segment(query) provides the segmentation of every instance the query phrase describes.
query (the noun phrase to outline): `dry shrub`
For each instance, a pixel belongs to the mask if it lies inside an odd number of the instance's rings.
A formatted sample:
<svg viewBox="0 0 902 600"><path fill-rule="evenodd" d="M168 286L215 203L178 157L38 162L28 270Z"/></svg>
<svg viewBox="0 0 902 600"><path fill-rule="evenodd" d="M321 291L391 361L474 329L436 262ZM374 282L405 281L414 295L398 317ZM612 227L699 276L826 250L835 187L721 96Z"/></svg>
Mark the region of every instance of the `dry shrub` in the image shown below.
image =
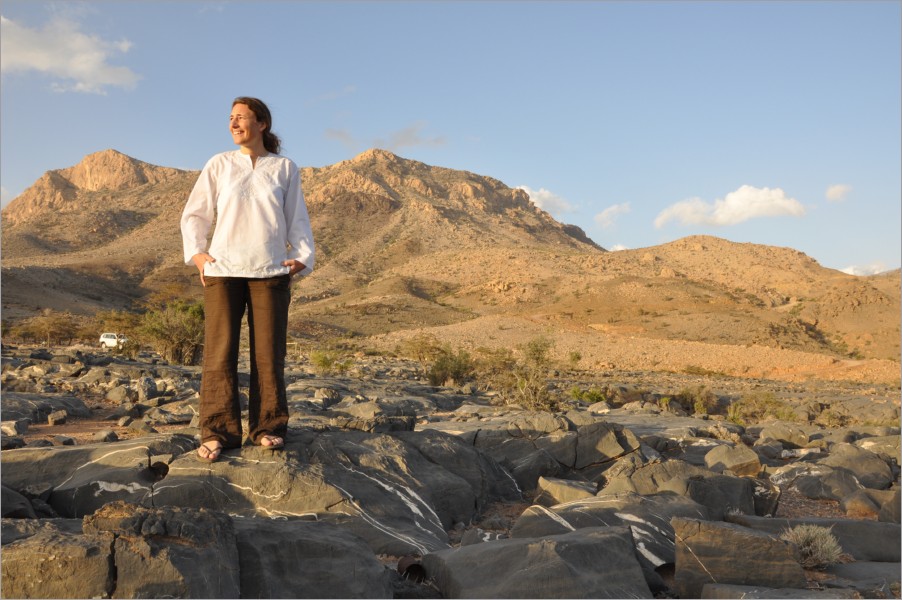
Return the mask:
<svg viewBox="0 0 902 600"><path fill-rule="evenodd" d="M807 569L821 569L843 561L843 551L837 539L832 533L830 528L813 525L804 524L785 530L780 536L782 540L792 543L798 548L800 556L800 564Z"/></svg>

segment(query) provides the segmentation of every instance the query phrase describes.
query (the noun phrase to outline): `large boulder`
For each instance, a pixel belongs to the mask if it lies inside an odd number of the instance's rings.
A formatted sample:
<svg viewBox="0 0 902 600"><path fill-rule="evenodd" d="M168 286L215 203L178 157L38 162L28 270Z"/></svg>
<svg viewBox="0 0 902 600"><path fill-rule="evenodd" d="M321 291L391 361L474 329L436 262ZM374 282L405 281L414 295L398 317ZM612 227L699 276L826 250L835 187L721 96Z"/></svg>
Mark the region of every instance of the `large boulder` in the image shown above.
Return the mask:
<svg viewBox="0 0 902 600"><path fill-rule="evenodd" d="M376 552L396 555L421 554L449 546L447 531L458 523L469 523L483 505L500 500L517 500L521 496L513 481L494 461L452 437L434 432L400 432L396 435L376 435L354 430L324 431L290 431L284 451L273 453L255 446L225 451L215 464L198 463L191 453L173 460L167 478L154 486L153 499L155 505L208 507L243 516L292 517L314 516L339 524L364 538Z"/></svg>
<svg viewBox="0 0 902 600"><path fill-rule="evenodd" d="M895 480L891 469L884 459L872 452L852 444L834 444L831 448L828 456L818 460L818 464L826 465L835 468L841 468L850 471L864 487L874 489L885 489Z"/></svg>
<svg viewBox="0 0 902 600"><path fill-rule="evenodd" d="M678 595L683 598L701 598L702 589L706 584L714 583L763 586L777 588L806 588L805 573L796 557L794 546L771 535L730 523L678 518L672 520L676 541L676 562L674 579Z"/></svg>
<svg viewBox="0 0 902 600"><path fill-rule="evenodd" d="M392 594L389 573L363 540L332 524L297 520L234 519L234 528L236 532L241 593L242 598L391 598Z"/></svg>
<svg viewBox="0 0 902 600"><path fill-rule="evenodd" d="M115 587L115 577L111 557L111 551L114 539L113 535L85 536L81 534L81 521L73 520L74 524L59 520L21 521L11 524L4 519L2 542L2 589L4 598L88 598L111 597Z"/></svg>
<svg viewBox="0 0 902 600"><path fill-rule="evenodd" d="M428 576L432 577L444 598L651 598L652 594L645 582L640 566L634 554L632 537L627 527L602 527L583 529L561 535L501 540L464 546L427 554L422 562Z"/></svg>
<svg viewBox="0 0 902 600"><path fill-rule="evenodd" d="M115 563L115 589L111 596L115 598L241 598L236 538L231 518L224 514L212 511L168 507L156 509L143 508L121 502L114 502L85 518L83 527L86 539L113 539L111 562ZM76 579L80 574L73 572L71 576Z"/></svg>
<svg viewBox="0 0 902 600"><path fill-rule="evenodd" d="M727 518L732 522L774 535L779 535L786 530L804 524L815 525L828 528L837 539L844 551L858 561L899 562L902 558L899 541L902 536L899 523L886 523L867 520L812 518L766 518L747 515L732 515Z"/></svg>
<svg viewBox="0 0 902 600"><path fill-rule="evenodd" d="M666 587L656 571L664 565L673 565L675 558L675 546L673 529L670 523L674 517L709 519L709 510L689 498L669 493L646 496L630 493L623 493L572 501L549 507L534 505L523 512L512 527L511 536L516 538L560 534L585 528L609 526L626 526L630 528L635 546L635 552L651 589L656 590Z"/></svg>
<svg viewBox="0 0 902 600"><path fill-rule="evenodd" d="M60 516L79 518L92 513L107 503L120 500L136 504L146 503L152 495L155 483L165 476L174 457L191 451L197 446L192 436L182 434L151 435L127 441L76 446L59 446L10 450L3 453L3 467L0 474L3 484L31 498L39 498L49 503Z"/></svg>

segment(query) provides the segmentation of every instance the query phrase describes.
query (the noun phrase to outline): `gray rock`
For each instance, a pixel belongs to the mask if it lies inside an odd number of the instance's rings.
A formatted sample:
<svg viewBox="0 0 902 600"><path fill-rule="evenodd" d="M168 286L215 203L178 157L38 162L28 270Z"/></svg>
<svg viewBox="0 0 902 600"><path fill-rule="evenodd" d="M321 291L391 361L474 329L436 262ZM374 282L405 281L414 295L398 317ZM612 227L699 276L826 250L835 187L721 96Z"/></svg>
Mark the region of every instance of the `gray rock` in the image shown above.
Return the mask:
<svg viewBox="0 0 902 600"><path fill-rule="evenodd" d="M501 540L430 553L423 557L423 565L445 598L651 598L651 592L646 584L633 550L633 543L628 527L604 527L584 529L562 535Z"/></svg>
<svg viewBox="0 0 902 600"><path fill-rule="evenodd" d="M868 437L860 439L854 442L854 445L862 449L872 452L880 457L888 463L894 463L898 465L900 461L900 443L902 443L902 436L897 435Z"/></svg>
<svg viewBox="0 0 902 600"><path fill-rule="evenodd" d="M694 520L677 517L672 520L676 541L676 564L674 580L678 595L683 598L700 598L703 586L712 583L720 583L783 588L806 588L805 574L795 555L794 546L770 535L731 523Z"/></svg>
<svg viewBox="0 0 902 600"><path fill-rule="evenodd" d="M234 519L234 527L237 535L238 565L242 598L392 598L392 591L388 572L363 540L344 530L331 524L298 520Z"/></svg>
<svg viewBox="0 0 902 600"><path fill-rule="evenodd" d="M47 423L52 426L55 426L65 424L67 419L68 413L64 410L56 410L47 415Z"/></svg>
<svg viewBox="0 0 902 600"><path fill-rule="evenodd" d="M776 423L764 426L758 431L759 439L763 440L772 439L780 442L787 448L803 448L809 441L809 435L799 427L791 424L783 423ZM754 428L749 428L750 431Z"/></svg>
<svg viewBox="0 0 902 600"><path fill-rule="evenodd" d="M845 469L854 474L856 478L864 487L874 489L887 489L894 479L893 473L884 459L874 453L852 444L834 444L831 448L828 456L817 461L818 463L832 467Z"/></svg>
<svg viewBox="0 0 902 600"><path fill-rule="evenodd" d="M2 483L30 497L40 497L46 499L56 512L65 517L81 517L91 514L108 502L122 499L139 505L150 497L159 473L152 468L154 456L172 456L182 454L195 448L194 438L179 434L153 436L108 444L98 444L19 449L3 452Z"/></svg>
<svg viewBox="0 0 902 600"><path fill-rule="evenodd" d="M709 511L703 506L688 498L669 494L642 496L635 494L626 493L573 501L549 507L535 505L525 510L517 520L511 530L511 537L534 537L565 533L583 528L621 525L630 527L636 548L636 554L646 571L652 571L662 565L674 562L674 534L670 522L673 517L708 519Z"/></svg>
<svg viewBox="0 0 902 600"><path fill-rule="evenodd" d="M1 561L3 596L7 598L113 598L115 576L111 559L111 550L114 538L112 534L88 536L52 521L33 521L29 531L21 529L10 537L4 522L3 541L3 560Z"/></svg>
<svg viewBox="0 0 902 600"><path fill-rule="evenodd" d="M589 482L565 480L564 479L540 477L538 481L537 493L534 501L538 504L545 506L550 506L576 500L594 497L597 491L597 485Z"/></svg>
<svg viewBox="0 0 902 600"><path fill-rule="evenodd" d="M112 549L115 568L115 589L112 596L122 598L154 597L159 598L240 598L239 572L235 567L239 562L236 539L231 519L227 515L203 509L198 510L167 507L155 509L138 507L122 502L115 502L105 506L92 515L85 517L83 527L86 539L115 539ZM76 571L69 574L72 579L81 575Z"/></svg>
<svg viewBox="0 0 902 600"><path fill-rule="evenodd" d="M2 509L2 518L6 518L35 519L37 516L29 500L21 494L5 485L0 486L2 492L2 497L0 497L0 509Z"/></svg>
<svg viewBox="0 0 902 600"><path fill-rule="evenodd" d="M824 580L822 584L826 587L855 594L859 598L882 598L898 595L900 583L900 563L896 562L857 561L849 563L841 563L829 566L824 570L826 574L833 576Z"/></svg>
<svg viewBox="0 0 902 600"><path fill-rule="evenodd" d="M738 476L746 476L753 477L757 476L761 469L761 464L757 454L749 448L741 444L734 446L718 446L705 455L705 464L711 470L717 473L729 471Z"/></svg>
<svg viewBox="0 0 902 600"><path fill-rule="evenodd" d="M441 434L408 432L395 436L368 434L356 431L292 431L287 438L285 450L274 454L253 446L224 452L219 461L211 464L199 463L191 453L174 459L164 480L153 486L152 502L156 505L204 506L243 516L317 517L341 525L366 540L376 552L397 555L423 553L448 546L447 532L455 523L471 521L480 504L520 496L510 478L487 457L445 435L446 445L442 446ZM432 461L450 454L449 469ZM420 437L420 447L407 440Z"/></svg>
<svg viewBox="0 0 902 600"><path fill-rule="evenodd" d="M811 518L788 519L782 518L767 518L744 515L729 515L729 521L777 536L787 529L803 524L810 524L829 528L840 544L845 552L860 561L873 561L898 563L902 558L899 542L901 533L899 524L863 520L841 519Z"/></svg>
<svg viewBox="0 0 902 600"><path fill-rule="evenodd" d="M3 421L0 425L0 430L4 434L10 436L16 436L25 433L32 421L29 418L16 419L18 420Z"/></svg>

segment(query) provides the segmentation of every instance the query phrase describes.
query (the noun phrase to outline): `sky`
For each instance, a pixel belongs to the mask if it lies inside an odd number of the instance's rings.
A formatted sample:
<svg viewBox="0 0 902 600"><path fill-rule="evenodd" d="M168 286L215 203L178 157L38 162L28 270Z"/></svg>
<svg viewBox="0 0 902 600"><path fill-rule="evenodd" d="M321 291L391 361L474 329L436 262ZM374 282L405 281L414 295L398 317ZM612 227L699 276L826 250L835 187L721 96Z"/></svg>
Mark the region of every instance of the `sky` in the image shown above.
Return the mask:
<svg viewBox="0 0 902 600"><path fill-rule="evenodd" d="M902 1L519 2L257 1L82 1L4 0L0 6L0 189L4 206L49 170L73 166L89 154L110 148L155 165L199 170L212 155L233 148L227 127L233 97L256 95L270 105L285 154L300 166L325 167L375 147L424 163L486 175L527 191L533 202L562 222L580 226L594 241L609 250L644 248L699 234L800 250L824 266L860 275L899 268L902 261L902 41Z"/></svg>

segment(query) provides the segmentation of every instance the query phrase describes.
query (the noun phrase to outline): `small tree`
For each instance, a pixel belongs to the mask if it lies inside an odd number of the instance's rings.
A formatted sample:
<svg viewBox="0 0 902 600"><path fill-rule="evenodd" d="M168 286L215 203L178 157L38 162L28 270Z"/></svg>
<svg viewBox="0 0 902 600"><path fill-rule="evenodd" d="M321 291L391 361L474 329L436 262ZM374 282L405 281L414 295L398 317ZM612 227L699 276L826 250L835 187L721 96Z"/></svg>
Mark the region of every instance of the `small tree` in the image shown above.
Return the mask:
<svg viewBox="0 0 902 600"><path fill-rule="evenodd" d="M144 313L141 323L136 331L142 342L151 346L167 361L180 364L195 365L200 363L202 356L204 336L204 304L180 300L175 300L158 309L151 309Z"/></svg>

